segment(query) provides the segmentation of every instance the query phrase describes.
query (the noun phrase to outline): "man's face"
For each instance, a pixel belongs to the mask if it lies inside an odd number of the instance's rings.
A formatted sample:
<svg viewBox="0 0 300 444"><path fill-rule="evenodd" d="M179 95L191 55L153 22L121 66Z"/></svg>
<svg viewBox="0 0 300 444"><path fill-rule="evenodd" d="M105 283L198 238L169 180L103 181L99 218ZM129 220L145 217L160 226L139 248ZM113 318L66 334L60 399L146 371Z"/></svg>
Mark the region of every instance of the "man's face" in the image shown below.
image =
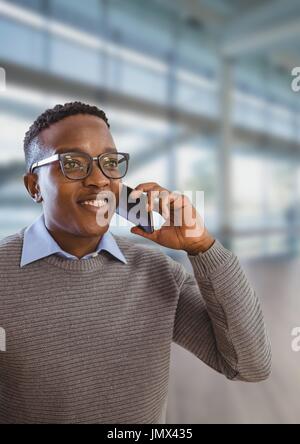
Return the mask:
<svg viewBox="0 0 300 444"><path fill-rule="evenodd" d="M42 198L45 220L47 228L53 231L66 232L73 235L84 237L100 236L107 231L112 214L105 213L107 220L107 226L99 226L96 219L97 214L104 213L101 209L88 205L81 204L84 200L96 199L97 193L110 191L114 193L117 206L119 201L119 186L122 179L111 179L104 176L97 164L94 160L92 173L86 178L82 180L71 180L65 177L58 161L48 165L44 166L34 171L38 188ZM80 114L68 117L54 124L49 128L40 132L39 139L41 143L53 151L45 153L45 158L55 154L79 150L94 157L106 152L117 151L111 134L105 122L96 116Z"/></svg>

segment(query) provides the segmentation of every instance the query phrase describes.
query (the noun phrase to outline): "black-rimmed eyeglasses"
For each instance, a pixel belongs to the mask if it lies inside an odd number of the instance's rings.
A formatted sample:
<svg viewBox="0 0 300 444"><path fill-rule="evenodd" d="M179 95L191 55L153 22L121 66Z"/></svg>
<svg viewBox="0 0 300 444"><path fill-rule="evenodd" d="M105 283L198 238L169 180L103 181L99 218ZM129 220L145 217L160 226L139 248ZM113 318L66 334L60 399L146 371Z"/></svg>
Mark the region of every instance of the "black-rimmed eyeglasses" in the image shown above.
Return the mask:
<svg viewBox="0 0 300 444"><path fill-rule="evenodd" d="M119 179L125 176L127 172L130 155L127 153L111 152L100 154L99 156L93 157L86 153L71 152L54 155L41 161L35 163L31 166L30 171L31 173L35 170L33 169L59 161L61 169L65 177L72 180L83 180L91 174L93 167L93 161L97 161L99 168L106 177L112 179Z"/></svg>

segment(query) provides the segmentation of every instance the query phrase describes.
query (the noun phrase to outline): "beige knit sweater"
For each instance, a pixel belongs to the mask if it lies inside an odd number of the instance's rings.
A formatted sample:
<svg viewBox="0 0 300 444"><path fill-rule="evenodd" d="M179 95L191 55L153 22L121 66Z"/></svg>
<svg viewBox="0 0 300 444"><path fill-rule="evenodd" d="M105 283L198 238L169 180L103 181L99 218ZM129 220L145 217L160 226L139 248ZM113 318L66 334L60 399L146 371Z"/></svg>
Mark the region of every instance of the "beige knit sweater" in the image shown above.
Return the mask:
<svg viewBox="0 0 300 444"><path fill-rule="evenodd" d="M228 378L256 382L266 379L270 372L270 345L258 298L248 281L236 257L217 240L209 250L196 256L188 256L194 271L194 276L160 250L137 244L123 237L114 236L128 263L122 263L103 250L97 258L73 261L54 255L20 268L23 230L0 241L0 332L2 336L2 350L0 354L0 423L93 423L120 424L165 423L169 374L170 349L172 341L187 349L205 363ZM3 345L3 331L5 335L5 352Z"/></svg>

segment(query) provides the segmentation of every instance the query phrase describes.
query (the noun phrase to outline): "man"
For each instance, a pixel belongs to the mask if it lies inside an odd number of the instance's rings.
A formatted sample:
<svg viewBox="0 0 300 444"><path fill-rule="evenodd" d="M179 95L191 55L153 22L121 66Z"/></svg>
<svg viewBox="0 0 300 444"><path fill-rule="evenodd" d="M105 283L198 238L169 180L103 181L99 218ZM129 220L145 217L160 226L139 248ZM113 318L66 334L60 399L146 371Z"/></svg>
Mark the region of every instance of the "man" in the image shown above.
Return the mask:
<svg viewBox="0 0 300 444"><path fill-rule="evenodd" d="M167 197L164 202L160 199L159 210L171 222L149 235L135 227L130 230L166 247L185 250L194 270L194 276L160 250L141 245L109 231L109 217L106 225L97 223L99 214L108 214L109 205L106 198L111 193L118 199L119 186L128 169L128 155L117 151L105 113L97 108L77 102L49 109L35 121L26 135L24 145L27 172L24 177L24 183L31 197L43 205L43 214L32 225L0 242L0 325L6 333L6 349L0 353L0 423L165 423L171 340L188 350L212 368L232 380L256 382L266 379L270 373L270 346L258 298L249 283L235 255L228 250L200 224L201 218L189 200L174 194L154 183L139 184L135 192L165 191ZM187 226L171 225L176 206L190 208L195 218L195 235L187 236ZM148 211L153 208L154 201L149 199Z"/></svg>

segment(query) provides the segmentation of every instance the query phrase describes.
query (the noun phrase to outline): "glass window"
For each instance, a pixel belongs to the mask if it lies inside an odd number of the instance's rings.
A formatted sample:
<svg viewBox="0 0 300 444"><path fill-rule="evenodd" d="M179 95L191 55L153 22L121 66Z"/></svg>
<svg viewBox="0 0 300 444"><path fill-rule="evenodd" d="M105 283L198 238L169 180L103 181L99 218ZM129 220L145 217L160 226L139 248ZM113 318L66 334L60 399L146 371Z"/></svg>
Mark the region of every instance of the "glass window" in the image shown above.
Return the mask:
<svg viewBox="0 0 300 444"><path fill-rule="evenodd" d="M252 258L263 257L288 254L291 253L289 242L289 237L288 233L278 233L280 234L258 236L256 235L239 237L234 239L232 243L232 250L237 254L239 258L251 259ZM299 240L293 241L293 251L300 251L300 245Z"/></svg>
<svg viewBox="0 0 300 444"><path fill-rule="evenodd" d="M4 109L0 109L1 137L0 161L0 165L7 164L15 160L22 162L24 161L23 146L23 140L26 132L31 124L30 120L21 119L14 116L8 114Z"/></svg>
<svg viewBox="0 0 300 444"><path fill-rule="evenodd" d="M39 31L12 21L0 17L0 33L1 38L0 53L0 57L7 60L12 61L33 67L42 67L44 62L44 55L45 35Z"/></svg>
<svg viewBox="0 0 300 444"><path fill-rule="evenodd" d="M216 153L213 149L209 149L205 146L203 141L199 140L198 142L182 144L182 145L177 151L177 178L179 190L184 192L189 190L194 191L204 191L204 214L205 224L212 230L216 230L218 225L217 216L217 172Z"/></svg>
<svg viewBox="0 0 300 444"><path fill-rule="evenodd" d="M217 93L210 88L208 90L204 87L198 87L182 82L178 82L176 90L176 105L181 108L185 109L186 111L193 112L205 115L215 116L218 112L219 99Z"/></svg>
<svg viewBox="0 0 300 444"><path fill-rule="evenodd" d="M267 227L283 227L287 225L287 220L290 207L294 205L295 199L295 192L297 185L297 173L296 168L291 162L280 159L265 158L246 155L235 155L233 161L233 176L232 180L233 196L233 223L236 228Z"/></svg>
<svg viewBox="0 0 300 444"><path fill-rule="evenodd" d="M97 29L97 25L99 26L103 12L102 9L102 2L98 0L88 0L88 3L86 3L81 0L51 0L51 10L52 16L61 21L66 21L71 24L75 24L84 29L91 30L91 28L94 33Z"/></svg>
<svg viewBox="0 0 300 444"><path fill-rule="evenodd" d="M285 227L293 224L299 216L299 201L297 198L299 195L297 176L299 167L291 161L284 159L271 159L266 162L265 175L266 201L267 199L268 227Z"/></svg>
<svg viewBox="0 0 300 444"><path fill-rule="evenodd" d="M126 35L136 40L136 44L144 43L157 52L164 52L168 50L172 47L172 31L174 26L170 16L164 14L162 10L157 10L153 7L153 3L131 1L115 0L109 3L109 24L113 29L118 30L121 34Z"/></svg>
<svg viewBox="0 0 300 444"><path fill-rule="evenodd" d="M273 135L283 136L289 139L297 139L297 131L295 123L295 116L293 110L288 108L286 105L281 105L270 101L265 98L239 92L235 92L234 98L233 119L236 124L266 132Z"/></svg>
<svg viewBox="0 0 300 444"><path fill-rule="evenodd" d="M10 1L27 9L29 8L34 9L38 11L43 8L44 2L45 4L44 0L10 0Z"/></svg>
<svg viewBox="0 0 300 444"><path fill-rule="evenodd" d="M187 26L183 28L177 43L177 55L180 62L189 65L203 74L206 74L208 78L212 78L217 72L219 64L215 51L212 51L206 44L207 39L200 30L196 30Z"/></svg>
<svg viewBox="0 0 300 444"><path fill-rule="evenodd" d="M251 157L247 155L237 155L233 157L232 168L233 166L232 177L233 205L233 224L235 228L253 228L264 225L266 221L265 216L266 216L265 211L266 193L264 175L265 174L264 163L261 159L255 157Z"/></svg>
<svg viewBox="0 0 300 444"><path fill-rule="evenodd" d="M166 78L164 75L138 65L124 61L120 71L119 84L115 85L116 89L119 85L119 90L130 95L143 97L153 101L164 102L166 101Z"/></svg>
<svg viewBox="0 0 300 444"><path fill-rule="evenodd" d="M256 97L252 94L248 94L243 92L238 92L234 94L233 113L233 120L235 124L258 130L265 130L267 127L266 123L267 113L267 103L260 97Z"/></svg>
<svg viewBox="0 0 300 444"><path fill-rule="evenodd" d="M32 222L41 212L41 207L35 204L30 198L26 190L20 172L15 178L13 166L6 165L6 171L7 177L5 180L1 179L0 186L0 239L5 237L32 223ZM10 172L11 179L8 178Z"/></svg>
<svg viewBox="0 0 300 444"><path fill-rule="evenodd" d="M101 53L91 49L86 48L58 38L53 37L51 41L51 71L83 82L91 83L96 85L100 85L102 80L102 60Z"/></svg>

